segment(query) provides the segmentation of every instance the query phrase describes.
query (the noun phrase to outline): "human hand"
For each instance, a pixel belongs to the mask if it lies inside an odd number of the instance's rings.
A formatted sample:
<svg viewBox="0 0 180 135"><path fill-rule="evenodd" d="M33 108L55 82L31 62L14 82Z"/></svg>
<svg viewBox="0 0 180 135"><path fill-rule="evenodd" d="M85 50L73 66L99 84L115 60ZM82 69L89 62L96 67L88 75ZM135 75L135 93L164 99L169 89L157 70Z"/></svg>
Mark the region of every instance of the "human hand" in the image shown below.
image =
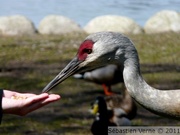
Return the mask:
<svg viewBox="0 0 180 135"><path fill-rule="evenodd" d="M54 102L60 99L60 96L56 94L52 94L44 93L39 95L28 93L20 93L12 91L7 90L3 90L2 105L2 107L3 113L12 114L23 116L35 110L48 104L52 102Z"/></svg>

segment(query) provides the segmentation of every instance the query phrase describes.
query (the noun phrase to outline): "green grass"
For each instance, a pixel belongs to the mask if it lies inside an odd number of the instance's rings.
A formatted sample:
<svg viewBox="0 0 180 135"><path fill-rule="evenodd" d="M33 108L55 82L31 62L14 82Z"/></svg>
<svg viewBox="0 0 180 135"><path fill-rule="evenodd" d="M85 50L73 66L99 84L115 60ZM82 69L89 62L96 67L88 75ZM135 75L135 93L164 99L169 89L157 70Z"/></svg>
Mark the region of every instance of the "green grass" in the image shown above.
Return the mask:
<svg viewBox="0 0 180 135"><path fill-rule="evenodd" d="M133 36L135 35L130 36L135 43L136 46L139 53L140 59L141 59L141 63L143 63L150 64L148 63L157 64L180 64L179 53L180 47L180 43L179 34L171 33L164 33L160 34L150 35L145 35Z"/></svg>
<svg viewBox="0 0 180 135"><path fill-rule="evenodd" d="M85 34L66 34L68 35L50 36L45 36L39 35L27 37L0 37L0 84L1 88L9 89L24 92L40 93L43 88L51 79L55 77L59 72L76 54L79 45L87 35ZM75 80L74 78L70 78L52 90L53 93L57 93L61 95L61 100L55 103L51 104L23 117L8 115L4 115L2 123L0 128L0 132L2 135L7 134L11 135L30 134L36 135L52 134L90 134L90 130L89 130L93 120L93 116L88 113L88 110L92 101L99 95L103 95L102 86L80 80ZM180 41L179 34L173 33L163 33L165 34L144 35L146 34L138 35L129 35L136 47L139 53L140 60L143 76L148 83L153 86L160 89L171 89L180 88ZM153 114L139 106L138 109L138 116L132 121L134 125L180 125L179 121L169 119L160 117ZM122 85L113 86L113 91L119 91Z"/></svg>

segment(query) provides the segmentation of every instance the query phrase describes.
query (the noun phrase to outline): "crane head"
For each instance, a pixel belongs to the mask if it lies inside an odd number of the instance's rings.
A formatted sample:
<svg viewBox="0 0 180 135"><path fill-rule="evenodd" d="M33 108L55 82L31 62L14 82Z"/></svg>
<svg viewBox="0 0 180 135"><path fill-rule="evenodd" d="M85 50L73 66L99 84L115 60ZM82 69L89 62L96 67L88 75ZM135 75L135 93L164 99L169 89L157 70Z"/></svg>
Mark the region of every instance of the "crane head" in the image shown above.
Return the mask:
<svg viewBox="0 0 180 135"><path fill-rule="evenodd" d="M77 73L83 72L91 70L110 64L114 64L118 61L115 60L120 58L117 57L117 53L123 53L123 51L117 51L119 47L117 47L121 44L123 44L123 40L120 38L122 38L126 37L119 33L109 32L98 32L100 33L95 33L88 36L81 44L78 50L77 54L61 72L43 89L43 92L47 92L49 91L60 83L62 82L69 77Z"/></svg>

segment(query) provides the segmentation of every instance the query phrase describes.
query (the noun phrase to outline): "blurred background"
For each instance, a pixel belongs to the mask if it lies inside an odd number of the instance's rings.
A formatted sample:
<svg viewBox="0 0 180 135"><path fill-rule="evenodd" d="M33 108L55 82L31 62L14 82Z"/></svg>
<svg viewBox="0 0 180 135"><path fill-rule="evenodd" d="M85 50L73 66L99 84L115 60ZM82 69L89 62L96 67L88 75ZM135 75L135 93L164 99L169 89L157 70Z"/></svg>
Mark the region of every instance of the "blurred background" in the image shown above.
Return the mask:
<svg viewBox="0 0 180 135"><path fill-rule="evenodd" d="M142 0L120 0L122 1L116 0L107 1L105 0L89 0L85 2L86 1L80 0L75 1L73 0L45 0L47 1L39 0L29 0L25 2L26 1L20 0L11 0L5 1L1 0L0 5L0 16L14 15L17 14L23 15L25 16L34 22L37 27L39 23L45 16L53 14L62 15L70 18L76 22L83 27L84 26L92 19L97 16L110 14L117 15L126 16L131 18L135 20L139 25L143 26L148 18L150 17L159 11L166 9L167 10L174 10L178 12L180 12L180 1L178 0L152 0L148 1Z"/></svg>
<svg viewBox="0 0 180 135"><path fill-rule="evenodd" d="M0 87L21 92L30 92L39 94L49 81L55 77L76 54L80 44L88 34L87 32L80 33L76 32L60 34L43 34L34 32L33 34L10 35L0 35ZM94 120L95 116L89 113L90 105L95 100L97 96L101 96L105 97L102 86L100 85L83 80L70 77L64 82L53 89L50 93L56 93L61 95L61 100L57 102L44 107L23 117L11 115L4 115L0 129L0 135L7 135L57 135L62 134L69 135L91 134L90 128ZM117 15L129 17L136 21L139 25L143 27L148 19L157 12L164 10L172 10L180 13L180 0L152 0L148 1L142 0L113 0L109 1L103 0L44 0L0 0L0 16L22 15L28 18L34 23L37 29L40 21L45 17L53 14L65 16L73 20L83 28L89 21L95 17L103 15ZM170 31L151 34L143 33L135 34L129 33L127 34L135 44L139 54L142 73L145 80L152 86L159 89L180 89L180 42L179 33ZM136 103L137 107L137 114L135 118L131 120L132 126L179 126L180 122L177 120L166 118L156 115L148 111ZM120 95L123 88L122 84L112 85L112 91ZM21 25L14 25L21 27Z"/></svg>

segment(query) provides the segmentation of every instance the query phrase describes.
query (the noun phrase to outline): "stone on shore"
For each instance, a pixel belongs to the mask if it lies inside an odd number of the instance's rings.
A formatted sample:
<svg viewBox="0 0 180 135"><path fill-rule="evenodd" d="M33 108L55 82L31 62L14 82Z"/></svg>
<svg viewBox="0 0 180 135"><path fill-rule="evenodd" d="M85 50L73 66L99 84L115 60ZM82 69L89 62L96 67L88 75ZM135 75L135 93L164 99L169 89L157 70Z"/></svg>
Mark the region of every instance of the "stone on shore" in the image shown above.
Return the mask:
<svg viewBox="0 0 180 135"><path fill-rule="evenodd" d="M93 33L101 31L109 31L125 33L128 34L126 33L136 34L143 33L143 29L133 20L127 17L120 16L114 15L106 15L104 16L100 16L93 19L84 27L84 30L88 33Z"/></svg>
<svg viewBox="0 0 180 135"><path fill-rule="evenodd" d="M14 36L19 35L31 35L36 33L36 30L34 25L30 20L25 17L21 15L15 15L13 16L6 16L8 17L4 16L0 17L0 35Z"/></svg>
<svg viewBox="0 0 180 135"><path fill-rule="evenodd" d="M149 18L149 19L146 23L144 27L145 32L150 34L153 33L171 32L180 32L180 14L177 12L168 10L165 10L161 11L157 13L153 16Z"/></svg>
<svg viewBox="0 0 180 135"><path fill-rule="evenodd" d="M53 35L64 34L74 32L84 32L82 28L76 23L72 20L66 17L58 15L51 15L47 16L41 21L39 25L38 32L41 34L55 34Z"/></svg>

